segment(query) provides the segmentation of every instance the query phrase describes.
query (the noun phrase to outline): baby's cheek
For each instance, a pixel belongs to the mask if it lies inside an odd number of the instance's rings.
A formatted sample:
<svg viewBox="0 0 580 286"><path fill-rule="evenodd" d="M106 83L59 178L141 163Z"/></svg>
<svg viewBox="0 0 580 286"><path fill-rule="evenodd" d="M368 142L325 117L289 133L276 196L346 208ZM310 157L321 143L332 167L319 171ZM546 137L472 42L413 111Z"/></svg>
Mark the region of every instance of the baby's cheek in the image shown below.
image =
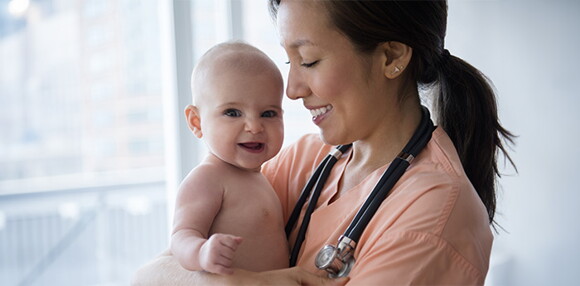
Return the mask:
<svg viewBox="0 0 580 286"><path fill-rule="evenodd" d="M270 125L270 130L269 139L272 146L273 147L281 148L284 138L284 126L282 122L282 121L274 123L271 127Z"/></svg>

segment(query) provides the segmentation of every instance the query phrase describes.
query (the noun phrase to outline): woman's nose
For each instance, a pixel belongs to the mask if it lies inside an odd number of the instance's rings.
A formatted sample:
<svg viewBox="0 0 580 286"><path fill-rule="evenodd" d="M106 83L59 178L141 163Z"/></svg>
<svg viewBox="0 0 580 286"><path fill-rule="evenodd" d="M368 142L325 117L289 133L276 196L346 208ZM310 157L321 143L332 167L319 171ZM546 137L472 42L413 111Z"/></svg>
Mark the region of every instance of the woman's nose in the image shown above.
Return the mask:
<svg viewBox="0 0 580 286"><path fill-rule="evenodd" d="M291 66L288 76L288 82L287 86L286 93L289 98L294 100L306 97L310 94L310 90L303 78L301 72L296 70L296 68Z"/></svg>
<svg viewBox="0 0 580 286"><path fill-rule="evenodd" d="M245 131L249 132L253 134L256 134L261 132L264 131L264 127L260 119L255 119L251 118L246 120L245 129Z"/></svg>

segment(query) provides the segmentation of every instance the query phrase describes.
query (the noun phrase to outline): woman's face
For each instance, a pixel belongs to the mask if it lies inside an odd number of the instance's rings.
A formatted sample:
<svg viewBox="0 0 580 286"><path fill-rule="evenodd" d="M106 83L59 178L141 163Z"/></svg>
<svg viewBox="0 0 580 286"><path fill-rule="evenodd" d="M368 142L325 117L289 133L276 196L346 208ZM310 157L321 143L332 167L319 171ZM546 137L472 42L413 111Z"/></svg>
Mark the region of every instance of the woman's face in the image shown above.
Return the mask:
<svg viewBox="0 0 580 286"><path fill-rule="evenodd" d="M311 111L313 121L320 129L323 140L332 145L343 144L365 139L377 131L379 126L388 116L392 99L384 93L387 87L381 62L384 58L379 49L367 55L357 51L349 39L332 26L322 4L303 0L283 0L278 10L277 21L281 42L289 57L290 69L288 77L287 96L292 99L302 99L305 107Z"/></svg>

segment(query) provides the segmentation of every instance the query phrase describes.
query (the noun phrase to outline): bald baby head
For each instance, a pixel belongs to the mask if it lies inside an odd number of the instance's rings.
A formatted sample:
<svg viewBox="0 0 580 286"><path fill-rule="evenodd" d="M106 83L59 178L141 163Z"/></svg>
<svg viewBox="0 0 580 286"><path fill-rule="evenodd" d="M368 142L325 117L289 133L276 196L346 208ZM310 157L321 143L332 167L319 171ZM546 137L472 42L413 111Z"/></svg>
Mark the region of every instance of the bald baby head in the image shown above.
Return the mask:
<svg viewBox="0 0 580 286"><path fill-rule="evenodd" d="M191 83L193 101L196 106L202 103L204 96L210 96L209 91L213 85L225 84L229 77L234 76L239 76L258 75L262 76L267 75L271 76L273 83L284 84L279 70L270 58L260 50L250 45L239 42L226 42L217 45L208 50L200 59L192 74Z"/></svg>

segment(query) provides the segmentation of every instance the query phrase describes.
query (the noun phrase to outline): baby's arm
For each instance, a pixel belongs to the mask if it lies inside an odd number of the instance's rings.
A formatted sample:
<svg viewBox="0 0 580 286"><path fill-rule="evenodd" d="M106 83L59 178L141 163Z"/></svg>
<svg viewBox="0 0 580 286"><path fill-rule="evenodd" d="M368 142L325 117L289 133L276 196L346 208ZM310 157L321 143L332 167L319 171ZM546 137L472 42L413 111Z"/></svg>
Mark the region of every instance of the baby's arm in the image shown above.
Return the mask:
<svg viewBox="0 0 580 286"><path fill-rule="evenodd" d="M208 238L208 234L213 222L221 207L223 196L223 188L219 180L220 175L212 174L212 166L202 165L190 172L181 185L177 196L174 220L174 227L171 242L171 250L183 268L193 271L203 270L219 274L231 274L233 271L231 267L235 251L242 240L240 237L224 234L215 234Z"/></svg>

